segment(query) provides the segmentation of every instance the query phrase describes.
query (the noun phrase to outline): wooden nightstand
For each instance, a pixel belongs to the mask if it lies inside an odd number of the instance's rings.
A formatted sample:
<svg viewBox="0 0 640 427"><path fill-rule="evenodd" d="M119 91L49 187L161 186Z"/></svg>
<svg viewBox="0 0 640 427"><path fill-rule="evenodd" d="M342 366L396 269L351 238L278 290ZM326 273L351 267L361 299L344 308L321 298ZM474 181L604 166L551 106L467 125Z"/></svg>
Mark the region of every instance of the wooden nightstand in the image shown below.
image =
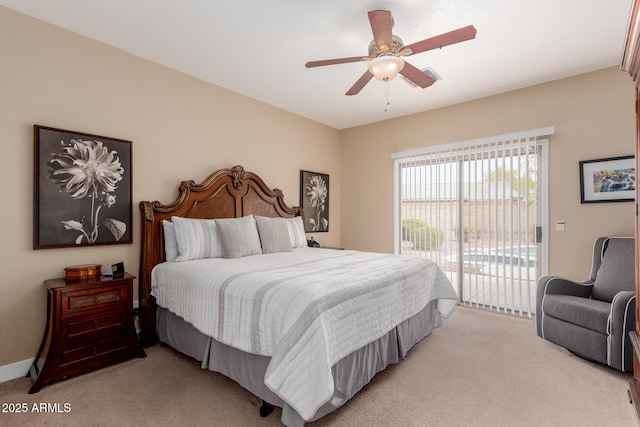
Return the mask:
<svg viewBox="0 0 640 427"><path fill-rule="evenodd" d="M29 373L34 382L28 393L36 393L44 386L56 381L127 360L134 357L147 357L138 341L133 321L133 276L126 273L121 277L103 276L91 279L79 280L52 279L44 281L48 291L47 323L42 343Z"/></svg>

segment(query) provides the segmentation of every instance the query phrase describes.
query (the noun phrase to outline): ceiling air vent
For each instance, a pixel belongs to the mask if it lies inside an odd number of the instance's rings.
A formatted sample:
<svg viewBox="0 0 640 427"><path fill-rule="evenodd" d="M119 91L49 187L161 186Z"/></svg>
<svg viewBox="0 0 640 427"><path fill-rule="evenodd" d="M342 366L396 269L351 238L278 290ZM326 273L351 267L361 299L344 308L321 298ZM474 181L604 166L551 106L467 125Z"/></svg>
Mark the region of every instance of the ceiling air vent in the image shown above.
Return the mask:
<svg viewBox="0 0 640 427"><path fill-rule="evenodd" d="M430 67L426 67L428 68L421 69L422 72L430 77L436 81L441 80L441 76L437 74L434 69ZM414 88L418 86L410 80L406 78L403 76L401 76L404 81L409 85Z"/></svg>

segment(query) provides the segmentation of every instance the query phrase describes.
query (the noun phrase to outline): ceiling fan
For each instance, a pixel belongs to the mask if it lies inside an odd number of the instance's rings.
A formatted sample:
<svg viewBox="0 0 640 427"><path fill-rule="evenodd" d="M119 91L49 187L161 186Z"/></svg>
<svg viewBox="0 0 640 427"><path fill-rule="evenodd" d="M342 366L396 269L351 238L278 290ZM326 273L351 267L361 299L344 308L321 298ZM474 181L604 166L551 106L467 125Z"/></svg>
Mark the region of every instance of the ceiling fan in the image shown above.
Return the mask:
<svg viewBox="0 0 640 427"><path fill-rule="evenodd" d="M477 30L471 25L404 46L400 38L392 34L393 19L390 11L375 10L367 12L374 38L369 45L369 55L364 57L360 56L308 62L304 65L308 68L353 62L364 61L369 61L368 69L345 94L350 96L358 94L370 80L374 77L382 81L392 80L399 73L420 87L425 88L433 84L435 80L416 67L406 62L402 57L408 56L475 38Z"/></svg>

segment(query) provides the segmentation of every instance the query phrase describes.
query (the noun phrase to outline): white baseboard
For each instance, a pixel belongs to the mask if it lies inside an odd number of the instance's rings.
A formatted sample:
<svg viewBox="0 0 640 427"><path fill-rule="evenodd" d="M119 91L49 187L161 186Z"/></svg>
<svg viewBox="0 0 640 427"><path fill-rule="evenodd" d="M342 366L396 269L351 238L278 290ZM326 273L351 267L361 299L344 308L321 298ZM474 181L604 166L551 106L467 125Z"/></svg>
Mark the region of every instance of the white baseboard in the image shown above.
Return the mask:
<svg viewBox="0 0 640 427"><path fill-rule="evenodd" d="M31 358L25 360L2 366L0 366L0 383L12 380L16 378L22 377L26 376L35 358Z"/></svg>

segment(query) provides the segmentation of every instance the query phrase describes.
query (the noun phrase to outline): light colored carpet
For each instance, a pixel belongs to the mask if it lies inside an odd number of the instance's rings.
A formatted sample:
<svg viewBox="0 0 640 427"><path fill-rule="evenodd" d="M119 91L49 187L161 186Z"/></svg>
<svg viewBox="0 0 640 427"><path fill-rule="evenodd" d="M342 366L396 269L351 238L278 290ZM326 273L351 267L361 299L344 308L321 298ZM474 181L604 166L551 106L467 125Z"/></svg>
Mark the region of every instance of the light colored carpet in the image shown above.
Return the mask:
<svg viewBox="0 0 640 427"><path fill-rule="evenodd" d="M632 377L581 359L535 335L535 321L459 307L444 324L414 348L403 362L384 371L342 408L311 425L318 426L639 426L633 407L628 401L627 385ZM45 387L35 395L27 394L32 380L22 378L0 384L0 402L5 410L8 403L27 403L28 413L0 413L0 426L121 426L136 425L175 426L279 426L279 408L267 418L260 418L258 412L261 402L232 381L218 374L200 368L199 363L168 348L155 346L147 349L148 357L131 361ZM65 403L71 405L68 413L32 413L33 403L58 403L62 411Z"/></svg>

